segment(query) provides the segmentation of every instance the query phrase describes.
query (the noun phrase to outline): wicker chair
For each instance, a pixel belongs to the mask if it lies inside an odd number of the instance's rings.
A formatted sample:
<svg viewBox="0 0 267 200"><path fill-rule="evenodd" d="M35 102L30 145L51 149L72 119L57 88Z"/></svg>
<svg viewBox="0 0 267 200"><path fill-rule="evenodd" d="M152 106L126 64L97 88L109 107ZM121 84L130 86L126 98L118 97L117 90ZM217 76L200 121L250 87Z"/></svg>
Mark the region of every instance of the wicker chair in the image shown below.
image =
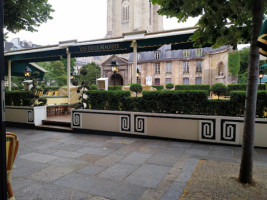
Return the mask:
<svg viewBox="0 0 267 200"><path fill-rule="evenodd" d="M7 187L9 200L15 200L15 199L12 188L11 183L11 174L12 168L14 161L15 160L19 145L19 142L17 138L16 134L10 132L6 132L6 159L7 177Z"/></svg>

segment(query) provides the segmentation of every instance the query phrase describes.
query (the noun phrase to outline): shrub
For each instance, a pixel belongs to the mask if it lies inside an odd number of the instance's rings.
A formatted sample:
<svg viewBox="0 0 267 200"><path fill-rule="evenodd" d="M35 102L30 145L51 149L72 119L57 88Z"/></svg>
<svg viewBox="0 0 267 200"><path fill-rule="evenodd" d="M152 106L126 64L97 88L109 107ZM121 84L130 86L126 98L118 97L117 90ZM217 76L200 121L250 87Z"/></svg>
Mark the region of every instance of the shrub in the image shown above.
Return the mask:
<svg viewBox="0 0 267 200"><path fill-rule="evenodd" d="M158 90L163 90L164 86L162 85L152 85L152 87L157 89Z"/></svg>
<svg viewBox="0 0 267 200"><path fill-rule="evenodd" d="M98 89L97 85L93 84L91 84L90 87L91 90L97 90Z"/></svg>
<svg viewBox="0 0 267 200"><path fill-rule="evenodd" d="M232 92L230 91L246 91L246 89L247 85L245 84L228 84L227 86L229 94Z"/></svg>
<svg viewBox="0 0 267 200"><path fill-rule="evenodd" d="M36 99L34 94L30 91L6 91L5 96L6 101L6 105L11 106L32 106L34 103Z"/></svg>
<svg viewBox="0 0 267 200"><path fill-rule="evenodd" d="M214 94L218 96L218 100L220 95L221 96L222 96L226 94L227 92L227 87L222 83L216 83L212 85L211 90Z"/></svg>
<svg viewBox="0 0 267 200"><path fill-rule="evenodd" d="M167 83L166 86L167 89L171 89L175 87L174 86L173 83Z"/></svg>
<svg viewBox="0 0 267 200"><path fill-rule="evenodd" d="M205 90L209 92L210 90L210 85L203 85L205 84L201 85L202 84L198 85L175 85L175 90Z"/></svg>
<svg viewBox="0 0 267 200"><path fill-rule="evenodd" d="M247 85L245 84L230 84L226 87L228 87L228 92L231 93L231 91L246 91L247 87ZM267 90L267 86L266 86L267 84L258 84L258 90Z"/></svg>
<svg viewBox="0 0 267 200"><path fill-rule="evenodd" d="M136 84L132 84L130 87L130 91L137 93L136 94L136 98L137 96L137 94L142 92L143 89L141 84L137 83Z"/></svg>
<svg viewBox="0 0 267 200"><path fill-rule="evenodd" d="M87 91L86 93L88 97L86 102L87 104L87 108L101 110L122 110L122 106L124 102L126 97L130 97L130 91L112 91L94 90L95 91L91 90L92 91Z"/></svg>
<svg viewBox="0 0 267 200"><path fill-rule="evenodd" d="M198 113L202 113L204 108L206 107L208 93L205 91L177 91L173 90L175 91L144 91L143 94L143 105L145 108L146 112L156 112L179 113L186 113L191 114Z"/></svg>
<svg viewBox="0 0 267 200"><path fill-rule="evenodd" d="M120 85L116 85L115 88L115 90L122 90L122 86ZM114 86L108 86L108 90L114 90Z"/></svg>

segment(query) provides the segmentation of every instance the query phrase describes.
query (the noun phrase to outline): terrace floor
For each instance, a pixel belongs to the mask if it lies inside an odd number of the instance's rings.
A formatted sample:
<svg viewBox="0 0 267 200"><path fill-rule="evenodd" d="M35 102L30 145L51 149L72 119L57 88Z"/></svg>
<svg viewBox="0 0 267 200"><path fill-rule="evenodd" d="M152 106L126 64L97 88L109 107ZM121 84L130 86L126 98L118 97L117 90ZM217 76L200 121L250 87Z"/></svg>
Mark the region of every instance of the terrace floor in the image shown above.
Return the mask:
<svg viewBox="0 0 267 200"><path fill-rule="evenodd" d="M20 141L20 145L17 157L15 161L15 167L12 171L12 184L16 199L21 200L104 200L108 199L129 200L141 200L157 199L168 200L179 199L185 188L195 168L201 159L239 163L241 155L241 147L226 146L175 141L109 136L82 134L75 133L46 131L29 129L7 128L7 130L16 133ZM255 149L254 154L254 166L263 166L267 167L267 149Z"/></svg>

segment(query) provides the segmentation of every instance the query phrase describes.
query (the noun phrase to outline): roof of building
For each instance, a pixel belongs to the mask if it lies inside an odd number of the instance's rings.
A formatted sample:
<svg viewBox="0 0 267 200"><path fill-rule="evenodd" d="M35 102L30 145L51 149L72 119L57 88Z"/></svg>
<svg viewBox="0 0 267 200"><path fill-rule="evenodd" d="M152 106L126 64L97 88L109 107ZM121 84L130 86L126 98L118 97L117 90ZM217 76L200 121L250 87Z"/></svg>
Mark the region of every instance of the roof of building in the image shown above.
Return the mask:
<svg viewBox="0 0 267 200"><path fill-rule="evenodd" d="M184 57L184 51L183 49L179 50L171 50L171 45L165 45L161 47L156 51L144 52L142 52L138 53L138 62L148 62L156 60L160 61L164 60L173 59L178 59L199 58L203 58L205 54L212 53L214 53L226 50L228 49L228 46L223 46L219 48L213 49L211 48L213 47L206 47L201 49L203 49L202 56L197 56L196 53L196 49L187 49L191 52L190 53L188 57ZM155 56L155 52L159 52L161 54L160 55L159 59L156 59ZM133 54L130 54L129 61L129 62L133 62Z"/></svg>

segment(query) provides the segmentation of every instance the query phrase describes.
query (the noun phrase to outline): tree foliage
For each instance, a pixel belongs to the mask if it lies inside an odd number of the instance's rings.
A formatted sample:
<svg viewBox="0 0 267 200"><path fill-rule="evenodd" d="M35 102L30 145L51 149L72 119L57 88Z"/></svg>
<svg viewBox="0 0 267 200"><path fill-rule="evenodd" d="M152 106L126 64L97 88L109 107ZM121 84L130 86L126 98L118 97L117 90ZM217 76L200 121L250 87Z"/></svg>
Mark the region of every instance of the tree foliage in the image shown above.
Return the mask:
<svg viewBox="0 0 267 200"><path fill-rule="evenodd" d="M142 92L143 89L141 84L137 83L135 84L131 84L130 88L130 92L131 91L136 93L136 98L137 96L137 94Z"/></svg>
<svg viewBox="0 0 267 200"><path fill-rule="evenodd" d="M90 63L86 65L81 68L80 72L81 74L82 70L85 70L87 73L85 77L88 82L89 85L94 84L96 83L96 79L100 77L101 73L100 67L95 63L93 62L91 63ZM77 77L79 80L79 75Z"/></svg>
<svg viewBox="0 0 267 200"><path fill-rule="evenodd" d="M231 45L235 47L240 43L251 43L250 56L248 75L248 84L244 122L243 136L243 147L239 178L240 182L245 183L252 183L252 159L254 144L254 136L257 90L257 85L259 70L259 48L257 45L257 40L259 36L264 13L267 14L267 0L261 0L189 0L152 0L153 3L158 3L161 7L158 13L172 17L177 17L178 22L185 21L190 17L201 17L197 23L198 27L191 38L194 42L194 46L201 46L207 44L217 47L223 45Z"/></svg>
<svg viewBox="0 0 267 200"><path fill-rule="evenodd" d="M55 11L52 8L51 4L48 3L48 0L5 0L4 3L4 26L8 32L9 31L15 33L21 30L29 31L32 32L37 31L36 28L40 26L40 24L47 22L50 18L52 20L51 13Z"/></svg>
<svg viewBox="0 0 267 200"><path fill-rule="evenodd" d="M61 60L49 62L43 62L37 63L49 72L47 74L46 72L44 76L45 82L50 82L50 85L63 86L67 85L67 62L66 58ZM71 72L75 71L74 70L75 62L75 58L71 58Z"/></svg>
<svg viewBox="0 0 267 200"><path fill-rule="evenodd" d="M225 95L227 92L227 87L222 83L216 83L212 85L211 90L214 94L218 96L218 98L219 100L219 97Z"/></svg>
<svg viewBox="0 0 267 200"><path fill-rule="evenodd" d="M201 46L205 44L213 44L214 47L218 47L222 45L228 44L235 47L240 43L247 43L251 40L252 20L252 12L251 12L253 1L251 0L216 0L218 1L210 0L152 0L152 2L160 5L161 7L158 12L160 14L165 15L168 17L176 17L178 20L178 22L184 22L190 17L200 17L200 18L197 24L198 28L194 33L191 39L194 41L196 46ZM263 9L266 15L267 13L267 9ZM265 8L267 7L267 1L265 1Z"/></svg>
<svg viewBox="0 0 267 200"><path fill-rule="evenodd" d="M228 63L229 71L231 74L232 75L235 77L237 76L240 70L240 55L239 51L233 51L235 52L230 52L228 56Z"/></svg>

